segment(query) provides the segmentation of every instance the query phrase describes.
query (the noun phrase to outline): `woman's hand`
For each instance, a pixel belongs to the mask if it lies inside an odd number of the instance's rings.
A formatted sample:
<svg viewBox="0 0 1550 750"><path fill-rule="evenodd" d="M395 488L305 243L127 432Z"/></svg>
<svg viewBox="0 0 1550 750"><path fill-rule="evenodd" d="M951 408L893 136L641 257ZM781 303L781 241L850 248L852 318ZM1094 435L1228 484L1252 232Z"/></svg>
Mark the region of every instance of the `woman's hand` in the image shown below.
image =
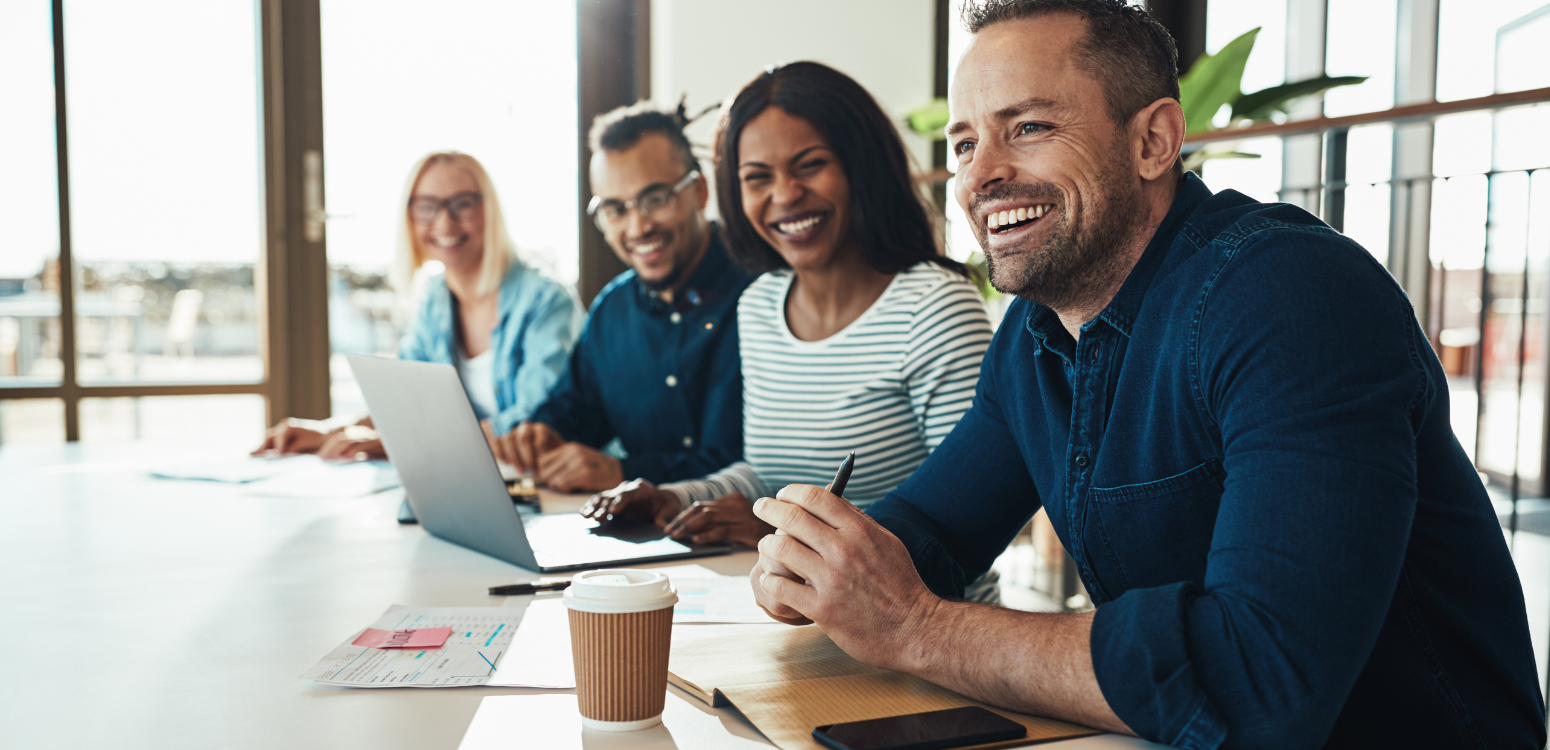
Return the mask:
<svg viewBox="0 0 1550 750"><path fill-rule="evenodd" d="M735 493L702 503L696 503L684 511L666 525L665 529L672 538L679 541L687 540L697 544L731 542L751 548L757 547L761 538L774 532L775 528L754 515L751 502L741 493Z"/></svg>
<svg viewBox="0 0 1550 750"><path fill-rule="evenodd" d="M359 425L354 425L331 432L317 450L319 457L328 460L354 460L385 459L387 455L377 432L372 428Z"/></svg>
<svg viewBox="0 0 1550 750"><path fill-rule="evenodd" d="M662 489L644 480L638 479L620 484L612 489L604 491L590 498L580 511L582 516L602 522L610 520L639 521L648 521L662 528L682 510L682 502L677 495Z"/></svg>
<svg viewBox="0 0 1550 750"><path fill-rule="evenodd" d="M322 421L293 418L287 418L268 430L261 446L250 454L256 456L266 454L291 455L317 452L337 429L331 429Z"/></svg>

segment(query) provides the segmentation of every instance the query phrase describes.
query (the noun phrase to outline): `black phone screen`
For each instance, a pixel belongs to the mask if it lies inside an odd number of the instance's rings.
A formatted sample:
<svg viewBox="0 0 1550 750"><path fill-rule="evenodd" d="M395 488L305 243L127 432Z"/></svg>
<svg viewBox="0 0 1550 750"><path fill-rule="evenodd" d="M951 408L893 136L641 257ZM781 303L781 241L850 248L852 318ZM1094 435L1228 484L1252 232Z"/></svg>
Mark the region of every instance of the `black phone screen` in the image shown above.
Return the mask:
<svg viewBox="0 0 1550 750"><path fill-rule="evenodd" d="M820 743L836 750L935 750L1016 739L1027 736L1024 726L983 708L971 706L944 710L823 726L813 729L812 736Z"/></svg>

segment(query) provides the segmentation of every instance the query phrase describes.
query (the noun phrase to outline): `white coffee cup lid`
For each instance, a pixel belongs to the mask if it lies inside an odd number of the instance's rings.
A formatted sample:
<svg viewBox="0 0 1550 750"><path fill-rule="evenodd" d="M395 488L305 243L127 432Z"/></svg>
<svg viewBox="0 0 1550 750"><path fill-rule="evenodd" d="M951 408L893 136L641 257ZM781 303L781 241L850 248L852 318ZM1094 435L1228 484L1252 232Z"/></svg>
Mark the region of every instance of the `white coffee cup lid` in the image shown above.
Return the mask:
<svg viewBox="0 0 1550 750"><path fill-rule="evenodd" d="M563 599L567 607L577 611L608 614L652 611L672 606L679 600L666 574L655 571L639 569L602 569L580 573L574 576L569 587L564 592Z"/></svg>

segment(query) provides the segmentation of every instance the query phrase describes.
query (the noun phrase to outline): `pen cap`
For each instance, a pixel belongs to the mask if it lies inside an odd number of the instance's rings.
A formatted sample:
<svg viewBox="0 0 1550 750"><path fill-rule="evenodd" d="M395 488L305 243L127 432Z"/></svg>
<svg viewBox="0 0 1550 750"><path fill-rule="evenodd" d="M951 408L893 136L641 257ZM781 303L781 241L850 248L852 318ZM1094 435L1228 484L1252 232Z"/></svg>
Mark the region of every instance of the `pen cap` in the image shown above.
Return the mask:
<svg viewBox="0 0 1550 750"><path fill-rule="evenodd" d="M576 574L562 597L568 608L575 611L605 614L643 612L671 607L679 600L667 576L660 572L638 569L602 569Z"/></svg>

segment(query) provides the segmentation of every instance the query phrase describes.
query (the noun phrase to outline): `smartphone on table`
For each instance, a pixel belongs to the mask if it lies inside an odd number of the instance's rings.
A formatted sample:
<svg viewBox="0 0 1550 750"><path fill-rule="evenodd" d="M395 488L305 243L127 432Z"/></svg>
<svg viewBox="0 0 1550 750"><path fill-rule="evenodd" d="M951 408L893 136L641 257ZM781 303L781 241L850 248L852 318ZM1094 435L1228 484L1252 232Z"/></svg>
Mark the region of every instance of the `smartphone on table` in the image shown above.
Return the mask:
<svg viewBox="0 0 1550 750"><path fill-rule="evenodd" d="M813 729L812 736L821 744L835 750L942 750L1017 739L1026 737L1026 727L982 707L970 706L943 710L822 726Z"/></svg>

